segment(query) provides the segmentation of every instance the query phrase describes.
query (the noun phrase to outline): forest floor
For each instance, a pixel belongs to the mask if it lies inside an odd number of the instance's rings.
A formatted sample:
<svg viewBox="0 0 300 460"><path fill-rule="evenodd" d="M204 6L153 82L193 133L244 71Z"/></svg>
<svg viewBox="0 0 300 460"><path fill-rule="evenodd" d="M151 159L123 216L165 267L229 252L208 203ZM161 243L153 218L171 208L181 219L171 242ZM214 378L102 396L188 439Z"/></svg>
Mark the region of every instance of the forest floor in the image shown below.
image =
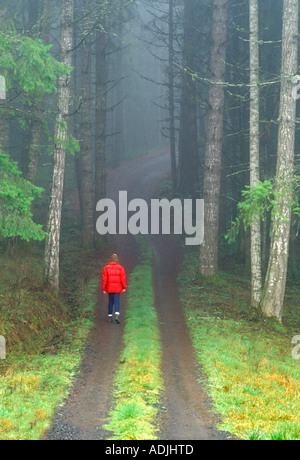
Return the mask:
<svg viewBox="0 0 300 460"><path fill-rule="evenodd" d="M180 300L176 281L182 259L182 251L175 239L165 236L149 236L146 240L153 252L154 288L162 346L162 375L164 382L163 408L160 424L160 432L157 437L162 440L188 440L225 439L227 434L216 430L217 421L210 408L210 402L199 382L200 369L197 367L192 344L184 315L184 310ZM119 365L124 325L111 324L107 322L106 299L99 291L97 312L94 326L90 334L80 372L69 397L63 407L59 409L52 426L46 435L48 440L67 439L99 440L108 438L112 435L105 430L112 404L112 397L115 373ZM118 191L128 191L128 200L139 198L149 201L154 198L158 198L163 181L169 176L170 165L168 153L161 153L129 162L111 173L108 179L108 197L118 202ZM111 242L111 250L118 253L121 262L130 274L138 261L138 250L135 239L130 235L117 235ZM123 306L127 303L123 297Z"/></svg>

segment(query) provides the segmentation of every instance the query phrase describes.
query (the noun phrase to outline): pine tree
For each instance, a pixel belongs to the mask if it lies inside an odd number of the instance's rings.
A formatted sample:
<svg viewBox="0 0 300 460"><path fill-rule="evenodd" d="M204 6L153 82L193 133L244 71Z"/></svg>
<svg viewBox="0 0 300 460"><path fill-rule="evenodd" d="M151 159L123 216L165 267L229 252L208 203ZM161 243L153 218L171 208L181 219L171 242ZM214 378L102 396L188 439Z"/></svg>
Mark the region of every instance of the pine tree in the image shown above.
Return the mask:
<svg viewBox="0 0 300 460"><path fill-rule="evenodd" d="M249 4L250 8L250 88L250 188L257 186L260 178L260 143L259 120L259 107L260 103L259 96L259 80L260 76L259 69L259 39L258 0L250 0ZM251 292L252 306L259 307L261 296L262 288L261 243L261 223L259 218L252 220L251 227Z"/></svg>
<svg viewBox="0 0 300 460"><path fill-rule="evenodd" d="M199 170L198 163L198 136L197 113L197 92L196 81L193 75L197 72L196 63L197 51L199 46L198 41L197 21L199 4L199 0L185 0L184 5L184 28L183 51L183 71L181 95L180 129L179 144L179 178L178 185L181 192L194 197L198 188L198 174Z"/></svg>
<svg viewBox="0 0 300 460"><path fill-rule="evenodd" d="M106 138L107 116L107 80L108 76L107 49L107 43L108 39L106 30L107 24L106 17L104 15L97 29L96 36L96 123L95 146L95 208L98 201L106 196ZM101 0L98 0L100 4L101 6Z"/></svg>
<svg viewBox="0 0 300 460"><path fill-rule="evenodd" d="M30 128L28 156L26 168L26 178L34 184L36 184L38 171L39 158L41 151L41 140L43 124L43 114L44 102L43 97L38 103L33 105L31 116L32 119ZM49 45L52 13L52 0L43 0L42 5L42 14L40 24L39 37L45 45ZM32 7L36 9L36 5Z"/></svg>
<svg viewBox="0 0 300 460"><path fill-rule="evenodd" d="M0 151L0 233L3 238L13 238L18 237L26 241L35 240L42 241L46 235L41 226L35 223L32 218L31 205L34 199L41 196L43 190L34 186L29 182L23 178L16 163L12 162L8 156Z"/></svg>
<svg viewBox="0 0 300 460"><path fill-rule="evenodd" d="M54 159L51 193L47 229L48 236L46 241L45 258L45 277L56 293L59 289L59 272L60 250L60 240L62 211L64 184L65 167L67 136L67 130L69 107L70 83L70 74L59 77L58 86L57 118L55 125L55 138ZM73 35L74 5L74 0L63 0L62 5L61 35L60 42L61 49L60 54L60 60L66 67L70 68L72 63Z"/></svg>
<svg viewBox="0 0 300 460"><path fill-rule="evenodd" d="M81 141L80 145L81 155L81 195L82 235L82 246L88 248L92 248L94 241L94 191L92 149L92 121L91 100L92 96L91 91L92 51L92 44L93 34L91 33L90 14L92 4L91 0L85 0L83 3L84 13L87 17L83 29L84 39L82 53L82 79L81 77L83 96L81 130Z"/></svg>
<svg viewBox="0 0 300 460"><path fill-rule="evenodd" d="M204 186L205 214L205 235L203 244L200 250L200 272L205 276L210 276L217 273L218 269L218 248L219 226L220 191L221 183L221 173L223 134L224 107L225 93L224 86L225 82L226 60L227 18L228 4L228 0L214 0L213 5L212 37L211 60L210 64L211 78L209 94L209 106L207 122L207 133Z"/></svg>
<svg viewBox="0 0 300 460"><path fill-rule="evenodd" d="M282 43L281 93L280 100L280 105L278 145L277 168L275 190L276 203L273 210L272 234L268 267L261 305L265 315L282 320L284 296L285 295L289 249L293 192L294 157L295 151L296 100L293 94L293 78L297 72L298 58L298 37L299 33L298 20L299 7L298 0L284 0Z"/></svg>

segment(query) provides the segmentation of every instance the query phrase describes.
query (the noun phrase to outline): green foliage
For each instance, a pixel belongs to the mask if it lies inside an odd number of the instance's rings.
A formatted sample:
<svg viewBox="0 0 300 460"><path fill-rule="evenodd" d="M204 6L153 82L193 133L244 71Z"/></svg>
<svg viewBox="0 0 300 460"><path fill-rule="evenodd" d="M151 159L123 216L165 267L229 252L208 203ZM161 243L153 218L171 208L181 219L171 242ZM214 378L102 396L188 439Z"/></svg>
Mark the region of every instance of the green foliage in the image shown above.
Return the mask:
<svg viewBox="0 0 300 460"><path fill-rule="evenodd" d="M267 214L276 203L273 197L273 184L270 180L263 182L259 182L257 186L251 189L247 185L246 190L242 191L242 194L244 201L238 204L238 208L239 214L235 222L233 222L230 232L224 237L231 242L235 240L242 224L245 230L250 226L252 222L260 219L265 220Z"/></svg>
<svg viewBox="0 0 300 460"><path fill-rule="evenodd" d="M34 199L42 194L43 190L36 187L21 177L21 173L18 169L17 164L11 161L8 156L0 151L0 233L4 238L17 237L17 236L26 241L35 240L42 241L46 235L41 226L35 223L32 219L31 206Z"/></svg>
<svg viewBox="0 0 300 460"><path fill-rule="evenodd" d="M45 46L41 40L18 35L13 31L7 32L0 32L0 66L2 75L6 78L7 89L18 88L27 94L36 98L40 98L44 93L52 93L56 91L56 80L59 75L67 75L70 70L51 56L50 52L51 46Z"/></svg>
<svg viewBox="0 0 300 460"><path fill-rule="evenodd" d="M278 212L278 205L280 202L283 194L287 192L287 188L293 187L291 188L295 191L290 205L297 218L300 219L300 209L299 198L297 193L297 189L299 186L299 176L294 176L291 182L276 188L272 180L267 180L263 182L259 182L256 187L251 188L247 185L246 190L242 191L242 196L244 200L238 204L238 218L232 223L232 227L225 237L231 244L236 239L242 224L245 230L250 227L252 223L260 220L265 221L268 215L271 214L272 219ZM282 216L283 220L286 217Z"/></svg>
<svg viewBox="0 0 300 460"><path fill-rule="evenodd" d="M75 156L76 152L79 152L80 150L80 146L78 141L69 133L68 133L65 144L65 149L66 153L71 155L74 156Z"/></svg>

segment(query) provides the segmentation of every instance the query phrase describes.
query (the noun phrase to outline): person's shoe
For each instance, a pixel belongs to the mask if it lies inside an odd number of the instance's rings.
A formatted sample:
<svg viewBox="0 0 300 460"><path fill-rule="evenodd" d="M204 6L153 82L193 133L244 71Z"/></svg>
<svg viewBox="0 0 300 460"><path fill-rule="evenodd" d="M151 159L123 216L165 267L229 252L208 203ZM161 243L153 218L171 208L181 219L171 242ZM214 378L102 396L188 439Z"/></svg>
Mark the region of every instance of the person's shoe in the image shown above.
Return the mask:
<svg viewBox="0 0 300 460"><path fill-rule="evenodd" d="M117 324L120 324L121 323L120 319L120 315L116 315L115 318Z"/></svg>
<svg viewBox="0 0 300 460"><path fill-rule="evenodd" d="M108 322L111 323L113 323L113 317L111 316L108 317Z"/></svg>

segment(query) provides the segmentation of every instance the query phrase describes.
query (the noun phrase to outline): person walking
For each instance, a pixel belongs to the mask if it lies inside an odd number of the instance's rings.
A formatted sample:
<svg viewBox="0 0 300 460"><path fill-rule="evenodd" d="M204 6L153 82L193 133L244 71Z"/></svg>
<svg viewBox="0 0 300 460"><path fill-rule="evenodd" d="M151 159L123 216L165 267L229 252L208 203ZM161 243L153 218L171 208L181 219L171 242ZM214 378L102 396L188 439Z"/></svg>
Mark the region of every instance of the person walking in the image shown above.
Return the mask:
<svg viewBox="0 0 300 460"><path fill-rule="evenodd" d="M113 314L115 309L115 319L118 324L120 324L120 299L121 293L126 292L127 286L126 273L124 267L119 264L119 260L117 254L113 254L109 263L104 267L102 275L102 290L104 294L108 294L109 298L108 307L108 312L109 322L113 322Z"/></svg>

